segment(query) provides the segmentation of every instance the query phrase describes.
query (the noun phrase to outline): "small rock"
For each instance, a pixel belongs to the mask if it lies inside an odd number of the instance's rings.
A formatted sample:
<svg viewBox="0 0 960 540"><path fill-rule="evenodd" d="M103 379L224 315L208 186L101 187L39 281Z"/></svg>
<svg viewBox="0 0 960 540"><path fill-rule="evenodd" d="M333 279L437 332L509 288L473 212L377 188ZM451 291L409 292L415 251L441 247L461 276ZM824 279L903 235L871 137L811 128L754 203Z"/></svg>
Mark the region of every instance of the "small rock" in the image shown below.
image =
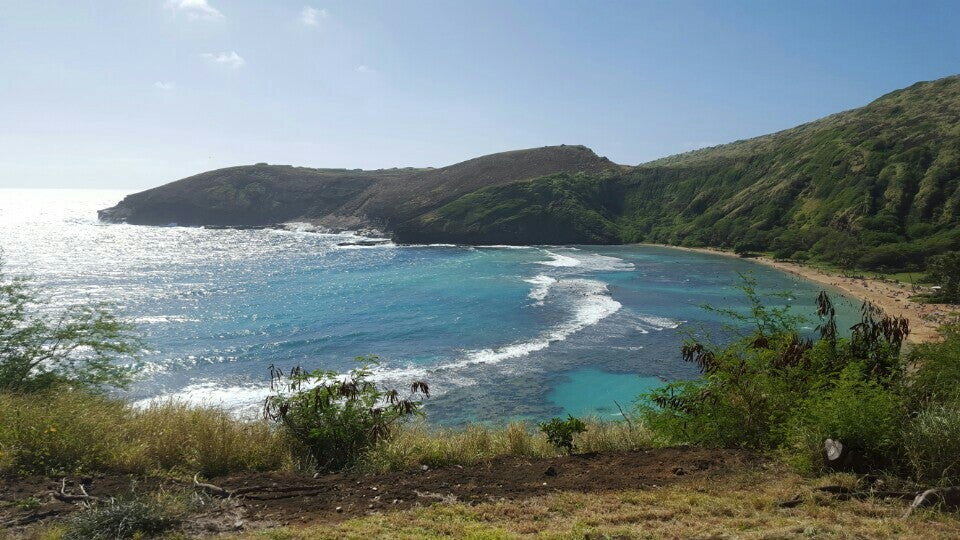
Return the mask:
<svg viewBox="0 0 960 540"><path fill-rule="evenodd" d="M427 471L431 468L427 465L421 465L421 467L420 467L422 471Z"/></svg>
<svg viewBox="0 0 960 540"><path fill-rule="evenodd" d="M321 473L317 472L313 474L313 478L315 479L319 478L320 474Z"/></svg>
<svg viewBox="0 0 960 540"><path fill-rule="evenodd" d="M342 513L342 507L339 506L335 508L335 511L338 513Z"/></svg>

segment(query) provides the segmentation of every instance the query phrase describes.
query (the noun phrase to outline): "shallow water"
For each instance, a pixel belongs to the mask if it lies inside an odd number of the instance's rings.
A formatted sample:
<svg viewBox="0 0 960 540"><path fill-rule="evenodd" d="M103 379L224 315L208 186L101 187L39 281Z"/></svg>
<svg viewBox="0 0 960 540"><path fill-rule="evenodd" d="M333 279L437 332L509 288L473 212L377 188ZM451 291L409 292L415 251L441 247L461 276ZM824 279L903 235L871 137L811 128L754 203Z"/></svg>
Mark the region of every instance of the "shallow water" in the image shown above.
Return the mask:
<svg viewBox="0 0 960 540"><path fill-rule="evenodd" d="M616 416L615 400L626 408L632 397L664 380L696 376L692 366L681 361L677 352L684 332L700 328L719 335L723 320L699 307L705 303L728 308L744 307L737 272L752 272L765 292L789 290L796 299L797 310L812 317L808 329L814 328L813 307L818 286L745 260L645 246L491 247L421 246L337 246L353 236L270 230L241 231L100 224L95 210L115 204L125 193L112 191L0 190L0 240L10 272L30 274L56 306L107 300L142 332L147 347L142 358L146 368L128 396L140 402L164 395L254 412L269 390L269 365L348 370L357 355L377 354L382 360L375 377L386 384L405 385L414 378L428 381L433 393L427 411L434 422L501 421L510 418L542 419L562 414ZM855 304L838 299L842 327L854 320Z"/></svg>

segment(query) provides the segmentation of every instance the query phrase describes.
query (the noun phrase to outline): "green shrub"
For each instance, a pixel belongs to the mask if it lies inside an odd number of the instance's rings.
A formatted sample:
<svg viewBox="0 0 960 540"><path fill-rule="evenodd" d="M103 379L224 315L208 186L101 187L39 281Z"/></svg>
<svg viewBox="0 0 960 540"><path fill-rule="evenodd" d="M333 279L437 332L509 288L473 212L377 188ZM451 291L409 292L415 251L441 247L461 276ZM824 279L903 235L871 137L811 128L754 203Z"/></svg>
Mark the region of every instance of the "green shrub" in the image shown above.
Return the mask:
<svg viewBox="0 0 960 540"><path fill-rule="evenodd" d="M908 378L910 389L908 396L914 409L919 409L929 402L953 400L960 386L960 324L942 329L943 342L921 344L911 349L907 355L907 361L909 365Z"/></svg>
<svg viewBox="0 0 960 540"><path fill-rule="evenodd" d="M390 437L396 424L406 417L421 414L422 397L428 397L429 391L425 382L413 382L408 397L401 398L397 390L382 390L370 380L372 366L377 364L377 357L358 357L359 366L342 377L338 372L318 370L310 373L296 367L286 377L278 370L271 368L275 393L265 402L265 415L283 427L290 435L304 446L318 469L325 470L338 470L356 465L378 441Z"/></svg>
<svg viewBox="0 0 960 540"><path fill-rule="evenodd" d="M928 271L927 280L942 286L938 300L946 302L953 302L960 301L960 251L951 251L936 256L930 257L927 262Z"/></svg>
<svg viewBox="0 0 960 540"><path fill-rule="evenodd" d="M554 445L565 450L568 453L572 452L574 443L574 436L587 430L586 424L581 420L569 414L567 419L554 418L547 422L538 423L540 430L546 435L549 442Z"/></svg>
<svg viewBox="0 0 960 540"><path fill-rule="evenodd" d="M868 467L879 468L894 464L898 453L899 431L905 412L903 401L899 393L865 377L861 366L852 363L840 373L837 380L815 389L801 401L782 427L784 433L776 438L783 441L783 448L796 464L808 469L816 467L822 456L823 442L828 438L839 440Z"/></svg>
<svg viewBox="0 0 960 540"><path fill-rule="evenodd" d="M797 332L798 321L786 308L764 307L749 276L742 287L751 305L746 313L712 309L733 318L742 334L730 344L714 345L691 341L681 349L683 360L696 364L703 376L698 379L671 383L638 401L644 423L662 443L725 447L742 447L763 450L783 449L794 461L810 465L826 437L838 438L846 445L857 448L868 467L883 466L895 453L898 428L905 415L901 394L903 370L898 352L907 332L904 319L887 317L868 304L863 307L861 322L853 327L850 339L838 337L834 309L825 293L818 296L818 314L822 317L819 340L803 339Z"/></svg>
<svg viewBox="0 0 960 540"><path fill-rule="evenodd" d="M24 392L49 390L61 385L93 390L106 386L123 387L130 382L132 370L116 363L117 357L128 357L139 351L139 343L132 326L117 319L102 305L75 306L54 314L42 308L43 301L24 277L10 277L3 272L3 262L0 258L0 391Z"/></svg>
<svg viewBox="0 0 960 540"><path fill-rule="evenodd" d="M960 481L960 398L944 403L929 403L915 417L910 419L903 430L902 443L904 452L913 474L917 480L953 485Z"/></svg>

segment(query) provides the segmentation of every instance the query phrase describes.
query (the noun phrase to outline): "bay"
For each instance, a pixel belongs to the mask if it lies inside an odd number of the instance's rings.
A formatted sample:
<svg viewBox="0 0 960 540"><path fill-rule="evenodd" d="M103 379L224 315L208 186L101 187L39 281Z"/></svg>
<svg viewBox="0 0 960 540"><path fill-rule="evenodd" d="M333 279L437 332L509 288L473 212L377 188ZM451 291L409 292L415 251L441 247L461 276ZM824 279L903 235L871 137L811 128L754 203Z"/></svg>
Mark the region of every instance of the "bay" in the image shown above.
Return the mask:
<svg viewBox="0 0 960 540"><path fill-rule="evenodd" d="M178 227L147 227L98 223L95 210L114 205L124 192L89 190L0 190L0 241L8 273L30 275L53 309L88 302L109 302L120 316L134 323L144 338L143 372L126 397L138 403L171 397L254 415L269 390L269 367L347 370L359 355L377 355L381 362L375 376L382 384L403 386L419 378L432 385L427 415L435 423L498 422L514 418L538 420L568 414L614 419L620 414L614 405L651 388L655 382L697 376L694 367L680 360L679 345L691 330L723 335L723 319L700 306L742 309L747 305L738 287L740 273L751 273L763 294L789 290L796 311L809 317L808 333L816 326L813 303L820 286L746 260L649 246L536 246L530 247L398 246L388 242L375 246L340 245L358 240L354 234L318 234L299 224L283 230L214 230ZM841 328L853 324L859 304L835 294Z"/></svg>

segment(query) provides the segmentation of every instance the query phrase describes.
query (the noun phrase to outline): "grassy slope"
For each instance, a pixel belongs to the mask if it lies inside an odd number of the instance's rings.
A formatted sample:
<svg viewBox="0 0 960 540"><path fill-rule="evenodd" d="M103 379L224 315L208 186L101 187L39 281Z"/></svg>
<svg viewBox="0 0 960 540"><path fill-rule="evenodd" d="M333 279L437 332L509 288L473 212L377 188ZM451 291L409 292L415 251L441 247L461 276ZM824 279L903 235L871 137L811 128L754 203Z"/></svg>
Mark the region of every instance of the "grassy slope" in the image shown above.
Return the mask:
<svg viewBox="0 0 960 540"><path fill-rule="evenodd" d="M397 232L403 241L460 241L476 243L514 243L563 242L608 243L648 241L693 246L745 247L773 251L782 256L810 257L847 265L902 268L920 264L929 254L960 248L960 75L893 92L863 107L770 135L670 157L627 170L601 174L555 175L528 182L479 190L409 223Z"/></svg>

